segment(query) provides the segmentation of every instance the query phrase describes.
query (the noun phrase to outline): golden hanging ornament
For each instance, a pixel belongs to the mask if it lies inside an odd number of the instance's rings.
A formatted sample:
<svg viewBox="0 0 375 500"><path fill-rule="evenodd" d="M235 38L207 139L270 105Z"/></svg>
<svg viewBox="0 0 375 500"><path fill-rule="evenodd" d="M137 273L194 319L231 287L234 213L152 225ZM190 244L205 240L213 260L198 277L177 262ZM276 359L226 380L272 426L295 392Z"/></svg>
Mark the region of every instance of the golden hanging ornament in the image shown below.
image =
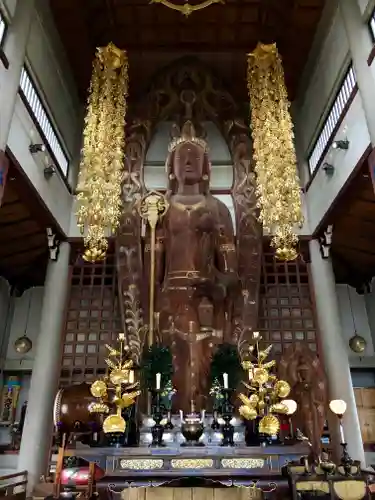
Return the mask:
<svg viewBox="0 0 375 500"><path fill-rule="evenodd" d="M196 11L201 10L213 4L218 3L224 4L226 0L204 0L196 4L192 5L189 0L185 0L185 3L183 5L174 3L174 1L170 0L150 0L150 3L158 3L163 5L169 8L180 12L187 17L191 14Z"/></svg>
<svg viewBox="0 0 375 500"><path fill-rule="evenodd" d="M83 135L83 145L79 176L77 202L78 202L77 219L78 225L84 237L85 247L84 259L88 261L97 261L105 258L108 243L106 238L107 234L115 231L119 223L121 200L121 180L123 169L123 154L125 142L125 129L126 99L128 92L128 62L126 52L117 48L111 42L108 46L97 49L89 91L87 110Z"/></svg>
<svg viewBox="0 0 375 500"><path fill-rule="evenodd" d="M260 220L266 230L273 235L271 244L275 247L277 257L282 260L294 260L298 254L296 250L298 239L296 228L302 225L303 221L299 179L298 179L292 120L289 111L290 104L288 100L281 58L277 50L276 44L266 45L259 43L254 51L248 55L248 64L247 81L251 111L251 123L257 184L258 207L260 208Z"/></svg>

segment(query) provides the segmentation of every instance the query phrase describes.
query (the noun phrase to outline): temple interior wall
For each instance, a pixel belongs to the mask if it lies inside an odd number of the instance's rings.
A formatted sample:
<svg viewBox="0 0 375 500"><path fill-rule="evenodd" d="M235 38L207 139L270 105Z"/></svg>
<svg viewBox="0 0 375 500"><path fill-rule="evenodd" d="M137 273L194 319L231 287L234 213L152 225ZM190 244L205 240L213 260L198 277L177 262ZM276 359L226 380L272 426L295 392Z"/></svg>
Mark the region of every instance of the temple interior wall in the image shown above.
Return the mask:
<svg viewBox="0 0 375 500"><path fill-rule="evenodd" d="M370 138L363 109L360 95L357 93L347 113L333 140L349 140L350 145L348 150L346 151L329 148L309 187L305 196L306 205L310 224L310 229L313 234L352 173L355 167L370 144ZM331 164L335 169L332 176L327 175L325 171L321 166L325 163Z"/></svg>
<svg viewBox="0 0 375 500"><path fill-rule="evenodd" d="M308 155L309 149L316 138L320 125L325 117L325 113L333 100L336 92L336 86L345 72L350 58L348 41L340 14L337 8L332 9L331 2L328 2L324 10L303 74L295 105L295 126L300 146L300 152L304 157ZM307 173L303 172L305 178ZM308 177L303 180L307 182Z"/></svg>
<svg viewBox="0 0 375 500"><path fill-rule="evenodd" d="M368 15L369 12L373 9L375 5L375 1L373 0L357 0L362 12L364 16Z"/></svg>
<svg viewBox="0 0 375 500"><path fill-rule="evenodd" d="M18 0L1 0L0 3L0 4L2 8L8 15L11 19L13 17L17 3Z"/></svg>
<svg viewBox="0 0 375 500"><path fill-rule="evenodd" d="M336 97L342 81L349 67L351 59L348 40L340 12L334 1L326 6L305 68L299 93L293 107L299 166L302 185L307 189L305 196L305 203L311 234L315 231L348 179L370 143L370 137L360 95L358 92L350 105L343 120L331 141L348 139L351 147L346 151L334 150L328 146L316 172L311 172L308 163L308 158L313 148L330 109ZM332 176L327 175L322 167L324 163L332 164L335 170ZM369 54L371 47L370 32L368 33L369 45ZM368 29L366 23L363 29Z"/></svg>
<svg viewBox="0 0 375 500"><path fill-rule="evenodd" d="M47 2L36 0L27 47L25 64L28 69L39 94L52 120L54 128L70 161L67 182L74 189L78 171L78 163L84 107L78 99L76 88ZM59 173L46 180L43 174L43 169L46 165L46 155L42 153L31 155L28 148L31 143L43 143L34 123L20 97L18 97L8 140L8 146L25 173L64 232L69 234L69 224L71 213L72 197ZM8 0L5 3L6 11L10 17L14 11L16 0ZM7 46L5 42L4 51L7 55Z"/></svg>

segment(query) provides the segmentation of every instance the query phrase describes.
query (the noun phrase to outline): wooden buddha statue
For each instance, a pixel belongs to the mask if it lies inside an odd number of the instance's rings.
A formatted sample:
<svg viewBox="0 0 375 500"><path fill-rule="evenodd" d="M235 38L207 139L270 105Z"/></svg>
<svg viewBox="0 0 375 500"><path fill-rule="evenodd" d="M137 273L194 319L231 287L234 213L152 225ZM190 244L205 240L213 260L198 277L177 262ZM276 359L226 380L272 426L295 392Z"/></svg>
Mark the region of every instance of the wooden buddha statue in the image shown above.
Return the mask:
<svg viewBox="0 0 375 500"><path fill-rule="evenodd" d="M167 213L158 227L156 235L156 285L155 315L156 331L160 343L171 346L174 366L174 385L177 391L174 401L174 409L190 410L191 401L195 402L197 410L205 408L209 389L209 376L211 357L217 344L232 341L233 304L238 291L237 258L232 220L228 208L209 193L210 167L207 144L202 138L197 137L192 122L187 121L170 145L166 166L168 185L167 197L170 205Z"/></svg>

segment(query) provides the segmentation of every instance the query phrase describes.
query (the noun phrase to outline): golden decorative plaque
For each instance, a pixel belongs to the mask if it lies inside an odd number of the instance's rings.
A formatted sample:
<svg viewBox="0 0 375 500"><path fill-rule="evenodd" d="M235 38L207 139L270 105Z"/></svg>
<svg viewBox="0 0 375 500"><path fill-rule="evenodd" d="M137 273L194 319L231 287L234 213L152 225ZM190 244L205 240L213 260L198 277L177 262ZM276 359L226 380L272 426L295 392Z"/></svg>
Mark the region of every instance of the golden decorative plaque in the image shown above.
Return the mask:
<svg viewBox="0 0 375 500"><path fill-rule="evenodd" d="M163 459L121 459L120 462L120 466L122 469L139 470L148 470L161 469L163 466Z"/></svg>
<svg viewBox="0 0 375 500"><path fill-rule="evenodd" d="M264 468L265 460L261 458L225 458L221 460L221 464L223 468L236 469L247 469Z"/></svg>
<svg viewBox="0 0 375 500"><path fill-rule="evenodd" d="M212 459L195 459L191 458L193 459L172 459L171 464L172 468L177 469L197 469L212 468L214 464Z"/></svg>

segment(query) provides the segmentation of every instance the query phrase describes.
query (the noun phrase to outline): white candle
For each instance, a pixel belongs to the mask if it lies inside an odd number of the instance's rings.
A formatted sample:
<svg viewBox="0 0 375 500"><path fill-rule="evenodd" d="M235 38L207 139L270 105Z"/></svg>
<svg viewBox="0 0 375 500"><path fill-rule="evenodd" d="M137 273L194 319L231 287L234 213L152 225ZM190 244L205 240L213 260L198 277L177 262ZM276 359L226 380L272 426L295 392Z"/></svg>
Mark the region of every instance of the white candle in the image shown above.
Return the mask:
<svg viewBox="0 0 375 500"><path fill-rule="evenodd" d="M161 382L161 373L157 373L156 376L156 390L160 390Z"/></svg>
<svg viewBox="0 0 375 500"><path fill-rule="evenodd" d="M133 384L134 382L134 371L132 370L130 370L129 375L129 384Z"/></svg>
<svg viewBox="0 0 375 500"><path fill-rule="evenodd" d="M226 389L228 389L228 375L227 373L223 373L223 377L224 387Z"/></svg>
<svg viewBox="0 0 375 500"><path fill-rule="evenodd" d="M340 427L339 425L340 433L340 437L341 443L345 443L345 439L343 426L341 422L340 423Z"/></svg>

